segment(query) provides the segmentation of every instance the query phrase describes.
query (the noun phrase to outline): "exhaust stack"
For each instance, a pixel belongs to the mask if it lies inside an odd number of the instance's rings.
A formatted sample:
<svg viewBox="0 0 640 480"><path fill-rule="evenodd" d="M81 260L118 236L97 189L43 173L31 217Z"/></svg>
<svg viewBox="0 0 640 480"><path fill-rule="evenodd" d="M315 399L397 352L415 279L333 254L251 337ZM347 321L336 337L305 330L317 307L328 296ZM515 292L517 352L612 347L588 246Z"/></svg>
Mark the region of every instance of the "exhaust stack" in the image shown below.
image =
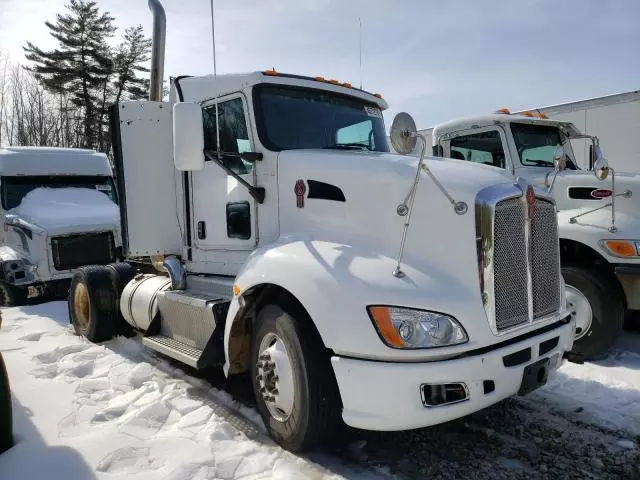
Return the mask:
<svg viewBox="0 0 640 480"><path fill-rule="evenodd" d="M153 14L152 49L151 60L149 101L162 101L165 52L166 24L166 18L164 9L159 0L148 0L148 5Z"/></svg>

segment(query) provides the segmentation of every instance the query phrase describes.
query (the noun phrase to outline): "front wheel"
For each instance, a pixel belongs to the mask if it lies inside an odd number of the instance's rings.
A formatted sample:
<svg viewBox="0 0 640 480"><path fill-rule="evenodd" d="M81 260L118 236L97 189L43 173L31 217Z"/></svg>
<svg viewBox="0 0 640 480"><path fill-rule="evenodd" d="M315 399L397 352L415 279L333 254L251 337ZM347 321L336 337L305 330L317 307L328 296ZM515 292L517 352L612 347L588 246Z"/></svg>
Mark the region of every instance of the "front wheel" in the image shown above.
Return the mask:
<svg viewBox="0 0 640 480"><path fill-rule="evenodd" d="M284 308L274 303L263 307L259 312L252 340L252 372L254 393L259 411L272 438L284 448L295 453L313 448L331 435L339 424L341 408L337 386L326 351L308 316L298 308Z"/></svg>
<svg viewBox="0 0 640 480"><path fill-rule="evenodd" d="M0 307L5 307L20 306L26 304L27 300L27 292L26 287L20 287L10 284L4 282L0 282Z"/></svg>
<svg viewBox="0 0 640 480"><path fill-rule="evenodd" d="M618 291L606 275L597 273L592 270L576 266L562 266L562 273L567 287L566 292L568 302L576 321L576 332L572 352L587 359L593 358L609 350L617 340L622 330L624 319L624 310L622 300Z"/></svg>

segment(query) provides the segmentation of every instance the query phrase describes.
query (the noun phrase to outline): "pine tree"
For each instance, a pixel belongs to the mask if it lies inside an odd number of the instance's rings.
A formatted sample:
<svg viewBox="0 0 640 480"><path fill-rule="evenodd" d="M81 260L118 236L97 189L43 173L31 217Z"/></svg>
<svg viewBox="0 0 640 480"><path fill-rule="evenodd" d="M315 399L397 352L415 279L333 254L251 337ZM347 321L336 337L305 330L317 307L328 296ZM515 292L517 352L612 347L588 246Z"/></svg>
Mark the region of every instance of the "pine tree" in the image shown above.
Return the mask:
<svg viewBox="0 0 640 480"><path fill-rule="evenodd" d="M143 33L142 25L127 28L123 36L123 41L119 46L114 58L114 72L116 77L114 81L115 103L119 102L123 94L127 95L131 99L141 99L147 96L149 88L149 81L147 76L140 78L136 75L137 72L148 73L150 69L143 65L150 60L151 39L145 37Z"/></svg>
<svg viewBox="0 0 640 480"><path fill-rule="evenodd" d="M97 146L100 127L100 104L108 96L109 80L115 68L112 53L106 41L112 37L117 28L113 25L114 19L107 13L101 13L95 2L82 0L71 0L67 6L68 14L57 14L55 23L45 22L51 34L59 43L59 47L50 51L44 51L30 42L24 48L27 59L33 62L33 66L29 68L46 88L55 93L68 94L72 103L83 110L84 124L82 145L89 148Z"/></svg>

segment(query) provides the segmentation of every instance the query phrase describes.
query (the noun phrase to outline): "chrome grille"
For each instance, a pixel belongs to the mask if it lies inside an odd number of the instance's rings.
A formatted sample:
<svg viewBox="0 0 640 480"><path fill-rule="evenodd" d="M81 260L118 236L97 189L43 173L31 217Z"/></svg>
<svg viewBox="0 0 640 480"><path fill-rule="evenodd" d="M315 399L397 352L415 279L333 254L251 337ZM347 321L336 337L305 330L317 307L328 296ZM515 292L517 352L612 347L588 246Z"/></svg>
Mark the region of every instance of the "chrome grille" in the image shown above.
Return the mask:
<svg viewBox="0 0 640 480"><path fill-rule="evenodd" d="M558 272L560 267L557 220L555 208L552 203L538 199L536 203L536 212L532 221L531 244L530 250L532 270L533 311L534 321L557 311L560 306L560 289Z"/></svg>
<svg viewBox="0 0 640 480"><path fill-rule="evenodd" d="M494 282L495 316L496 327L499 331L529 322L528 301L528 289L526 245L526 233L523 227L526 217L525 203L518 198L504 200L496 205L494 225L494 253L493 257L494 271Z"/></svg>
<svg viewBox="0 0 640 480"><path fill-rule="evenodd" d="M478 257L483 304L494 333L499 334L547 317L560 309L560 258L557 220L554 201L551 197L536 197L534 214L530 221L526 197L527 185L519 183L485 188L476 197L476 218Z"/></svg>

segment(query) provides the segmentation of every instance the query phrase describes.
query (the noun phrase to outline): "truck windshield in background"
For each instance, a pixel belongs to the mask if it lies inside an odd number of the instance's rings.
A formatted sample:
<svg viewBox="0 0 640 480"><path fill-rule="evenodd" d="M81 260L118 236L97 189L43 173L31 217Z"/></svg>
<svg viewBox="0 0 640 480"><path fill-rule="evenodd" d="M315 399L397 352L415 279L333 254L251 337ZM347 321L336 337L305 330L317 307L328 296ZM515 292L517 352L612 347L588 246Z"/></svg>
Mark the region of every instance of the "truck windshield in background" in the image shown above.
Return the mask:
<svg viewBox="0 0 640 480"><path fill-rule="evenodd" d="M18 206L26 195L31 191L38 188L87 188L101 191L117 204L117 199L114 184L112 178L107 176L83 176L57 175L55 176L4 176L1 180L1 189L2 205L5 210L9 210Z"/></svg>
<svg viewBox="0 0 640 480"><path fill-rule="evenodd" d="M510 125L516 146L522 165L527 166L531 166L554 167L554 152L559 145L563 147L567 156L567 169L575 170L577 168L569 141L561 135L559 129L553 126L512 123Z"/></svg>
<svg viewBox="0 0 640 480"><path fill-rule="evenodd" d="M296 149L337 149L388 152L389 150L385 133L382 111L375 103L328 92L303 88L265 85L254 88L254 105L259 136L264 146L273 151Z"/></svg>

